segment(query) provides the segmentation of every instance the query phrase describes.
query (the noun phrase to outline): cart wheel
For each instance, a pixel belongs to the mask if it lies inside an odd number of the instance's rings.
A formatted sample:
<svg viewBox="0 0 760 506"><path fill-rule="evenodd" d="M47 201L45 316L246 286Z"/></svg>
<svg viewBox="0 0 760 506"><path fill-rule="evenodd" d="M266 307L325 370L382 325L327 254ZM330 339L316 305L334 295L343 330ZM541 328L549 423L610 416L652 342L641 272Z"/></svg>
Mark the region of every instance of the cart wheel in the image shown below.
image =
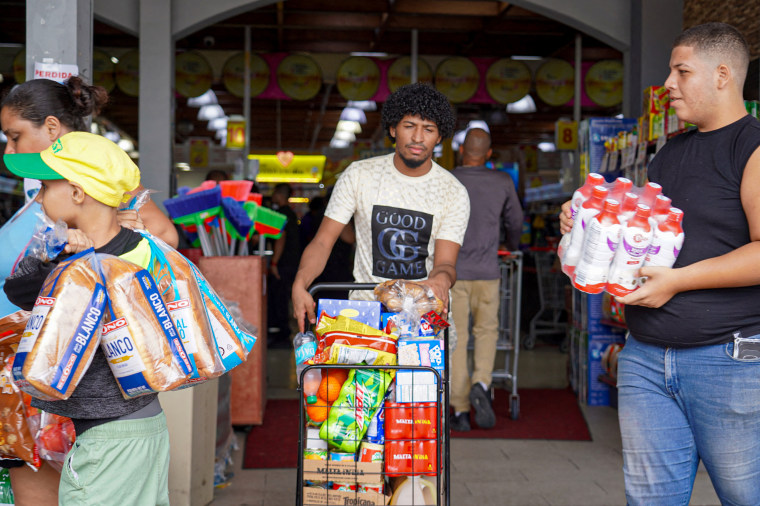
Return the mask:
<svg viewBox="0 0 760 506"><path fill-rule="evenodd" d="M519 395L512 395L510 399L510 418L513 420L517 420L519 416Z"/></svg>
<svg viewBox="0 0 760 506"><path fill-rule="evenodd" d="M530 333L524 338L523 342L523 346L526 350L530 350L534 349L536 342L537 338L535 334Z"/></svg>

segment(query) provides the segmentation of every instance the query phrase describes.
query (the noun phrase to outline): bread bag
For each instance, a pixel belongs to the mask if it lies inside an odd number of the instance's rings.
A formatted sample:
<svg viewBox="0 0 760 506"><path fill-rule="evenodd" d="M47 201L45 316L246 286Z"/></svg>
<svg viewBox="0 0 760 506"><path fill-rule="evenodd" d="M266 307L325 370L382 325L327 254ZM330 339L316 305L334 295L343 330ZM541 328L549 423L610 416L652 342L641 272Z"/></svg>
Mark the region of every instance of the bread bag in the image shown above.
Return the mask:
<svg viewBox="0 0 760 506"><path fill-rule="evenodd" d="M106 294L93 249L89 248L61 262L46 278L21 338L13 364L13 379L18 388L31 395L46 400L66 399L71 395L89 366L99 343L101 322L106 303Z"/></svg>
<svg viewBox="0 0 760 506"><path fill-rule="evenodd" d="M128 399L148 393L170 390L182 385L193 369L176 328L163 301L153 278L148 271L132 263L112 255L98 254L109 300L106 319L102 329L102 339L101 346L124 397Z"/></svg>

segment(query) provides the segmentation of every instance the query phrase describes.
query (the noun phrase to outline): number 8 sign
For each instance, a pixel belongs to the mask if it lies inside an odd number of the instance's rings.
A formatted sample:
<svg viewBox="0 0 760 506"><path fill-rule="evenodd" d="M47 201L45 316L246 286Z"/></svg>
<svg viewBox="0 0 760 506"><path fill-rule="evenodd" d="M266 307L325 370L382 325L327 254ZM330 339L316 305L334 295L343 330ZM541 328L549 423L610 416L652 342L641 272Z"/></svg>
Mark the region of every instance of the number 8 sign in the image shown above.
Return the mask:
<svg viewBox="0 0 760 506"><path fill-rule="evenodd" d="M555 128L555 143L557 150L576 150L578 146L578 126L577 122L557 121Z"/></svg>

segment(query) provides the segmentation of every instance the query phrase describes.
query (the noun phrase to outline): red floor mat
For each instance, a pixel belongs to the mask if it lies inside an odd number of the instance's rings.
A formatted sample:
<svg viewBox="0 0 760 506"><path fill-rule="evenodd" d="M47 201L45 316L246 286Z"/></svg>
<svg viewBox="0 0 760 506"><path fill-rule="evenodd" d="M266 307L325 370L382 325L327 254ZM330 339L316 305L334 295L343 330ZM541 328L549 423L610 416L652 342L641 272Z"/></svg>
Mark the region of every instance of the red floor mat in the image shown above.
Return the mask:
<svg viewBox="0 0 760 506"><path fill-rule="evenodd" d="M566 389L520 389L520 412L518 420L510 420L509 415L509 392L497 389L495 393L494 408L497 421L496 426L489 430L478 429L473 423L473 429L469 432L452 432L452 437L471 438L512 439L592 440L586 423L572 390ZM298 414L298 400L268 399L263 425L253 427L246 439L243 468L297 468Z"/></svg>

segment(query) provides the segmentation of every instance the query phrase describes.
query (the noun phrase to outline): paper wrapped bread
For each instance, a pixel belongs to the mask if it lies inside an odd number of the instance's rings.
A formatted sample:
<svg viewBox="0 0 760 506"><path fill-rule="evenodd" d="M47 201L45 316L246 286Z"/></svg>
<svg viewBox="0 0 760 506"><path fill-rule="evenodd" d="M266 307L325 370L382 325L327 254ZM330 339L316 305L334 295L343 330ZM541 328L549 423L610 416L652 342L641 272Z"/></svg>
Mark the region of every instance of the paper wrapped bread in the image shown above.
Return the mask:
<svg viewBox="0 0 760 506"><path fill-rule="evenodd" d="M161 250L166 262L155 262L151 270L160 291L188 354L195 369L189 381L192 383L216 377L224 373L225 369L218 355L210 323L206 314L203 297L197 285L192 270L182 255L167 246Z"/></svg>
<svg viewBox="0 0 760 506"><path fill-rule="evenodd" d="M66 399L71 395L89 366L99 343L101 321L106 301L105 289L95 262L93 250L89 249L62 262L49 274L37 299L17 350L13 365L13 375L16 385L23 391L35 397L47 400Z"/></svg>
<svg viewBox="0 0 760 506"><path fill-rule="evenodd" d="M147 271L132 263L111 255L98 255L105 281L109 299L108 320L103 326L102 348L125 398L130 398L149 393L174 389L183 384L193 370L179 335L152 277Z"/></svg>

